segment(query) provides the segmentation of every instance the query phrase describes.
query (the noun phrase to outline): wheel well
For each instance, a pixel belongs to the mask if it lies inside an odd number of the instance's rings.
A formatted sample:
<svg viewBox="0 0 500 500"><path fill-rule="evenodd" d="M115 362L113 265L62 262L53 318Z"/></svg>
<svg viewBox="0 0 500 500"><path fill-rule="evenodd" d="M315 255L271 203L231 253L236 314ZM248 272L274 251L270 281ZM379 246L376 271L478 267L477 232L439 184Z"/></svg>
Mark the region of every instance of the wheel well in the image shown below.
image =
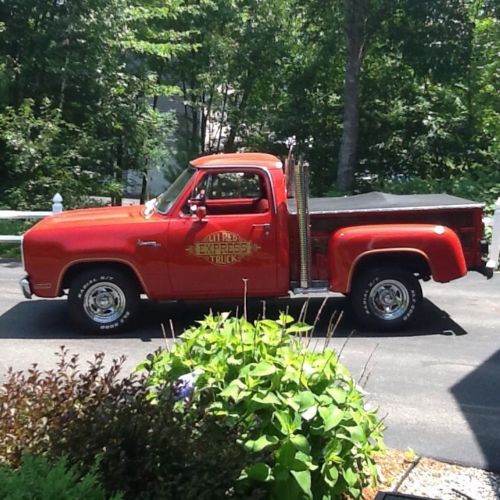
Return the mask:
<svg viewBox="0 0 500 500"><path fill-rule="evenodd" d="M385 252L369 254L361 258L355 265L350 282L350 288L357 277L368 269L380 267L399 267L411 272L419 278L426 280L432 275L428 261L422 254L415 252L404 252Z"/></svg>
<svg viewBox="0 0 500 500"><path fill-rule="evenodd" d="M87 271L93 268L101 267L105 267L120 271L126 274L137 283L140 293L144 293L143 287L135 271L126 264L112 261L100 261L98 262L89 262L77 263L70 266L65 272L61 282L60 292L65 289L69 288L71 283L76 276L82 272Z"/></svg>

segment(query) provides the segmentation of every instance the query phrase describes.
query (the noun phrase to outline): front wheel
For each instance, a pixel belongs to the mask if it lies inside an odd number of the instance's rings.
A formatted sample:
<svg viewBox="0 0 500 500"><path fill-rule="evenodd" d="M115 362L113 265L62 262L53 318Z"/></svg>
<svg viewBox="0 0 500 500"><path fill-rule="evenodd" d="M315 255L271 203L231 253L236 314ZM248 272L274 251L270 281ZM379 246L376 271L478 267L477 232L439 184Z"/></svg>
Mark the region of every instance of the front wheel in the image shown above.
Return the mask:
<svg viewBox="0 0 500 500"><path fill-rule="evenodd" d="M68 298L68 305L73 320L80 329L87 333L112 333L120 331L128 327L135 319L139 303L139 292L136 282L126 273L115 269L102 267L85 271L76 276L70 286Z"/></svg>
<svg viewBox="0 0 500 500"><path fill-rule="evenodd" d="M351 306L356 317L363 325L378 331L391 331L403 328L415 318L422 302L422 291L418 279L411 273L403 269L394 267L380 267L366 271L355 280L350 298Z"/></svg>

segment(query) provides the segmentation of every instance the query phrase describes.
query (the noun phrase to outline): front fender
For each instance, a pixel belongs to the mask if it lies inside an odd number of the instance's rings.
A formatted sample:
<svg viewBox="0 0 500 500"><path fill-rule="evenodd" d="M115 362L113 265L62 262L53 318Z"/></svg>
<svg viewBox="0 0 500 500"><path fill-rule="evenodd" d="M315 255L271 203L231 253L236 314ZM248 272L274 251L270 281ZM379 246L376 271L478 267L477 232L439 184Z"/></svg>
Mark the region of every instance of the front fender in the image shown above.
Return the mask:
<svg viewBox="0 0 500 500"><path fill-rule="evenodd" d="M372 225L348 227L340 229L330 236L328 244L330 288L334 291L345 293L350 292L352 277L356 267L367 256L378 253L387 255L405 252L417 254L426 260L435 281L442 282L447 282L465 275L467 271L466 264L460 240L454 231L444 226L427 224L396 224L392 225ZM393 265L398 264L396 255Z"/></svg>

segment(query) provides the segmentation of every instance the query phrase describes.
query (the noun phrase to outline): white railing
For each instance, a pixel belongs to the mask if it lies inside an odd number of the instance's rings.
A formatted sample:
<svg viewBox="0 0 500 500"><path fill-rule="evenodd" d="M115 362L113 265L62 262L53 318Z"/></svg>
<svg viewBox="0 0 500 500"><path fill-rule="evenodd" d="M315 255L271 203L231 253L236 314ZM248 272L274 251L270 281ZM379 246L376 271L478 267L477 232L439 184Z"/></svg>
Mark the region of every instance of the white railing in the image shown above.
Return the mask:
<svg viewBox="0 0 500 500"><path fill-rule="evenodd" d="M29 219L40 219L60 212L64 209L62 204L63 198L59 193L56 193L52 199L52 211L27 211L5 210L0 210L0 219L14 220ZM20 243L22 240L22 235L0 235L0 243Z"/></svg>
<svg viewBox="0 0 500 500"><path fill-rule="evenodd" d="M499 262L500 250L500 199L499 197L496 203L494 214L491 221L492 226L493 226L491 243L489 249L489 254L488 258L487 267L494 270L498 267Z"/></svg>

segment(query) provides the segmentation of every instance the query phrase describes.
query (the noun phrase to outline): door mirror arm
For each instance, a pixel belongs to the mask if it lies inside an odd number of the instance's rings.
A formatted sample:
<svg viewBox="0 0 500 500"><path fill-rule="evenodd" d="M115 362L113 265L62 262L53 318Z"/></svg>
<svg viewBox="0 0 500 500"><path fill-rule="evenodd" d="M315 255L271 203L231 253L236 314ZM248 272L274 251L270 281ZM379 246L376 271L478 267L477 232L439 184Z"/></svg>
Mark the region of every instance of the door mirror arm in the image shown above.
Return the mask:
<svg viewBox="0 0 500 500"><path fill-rule="evenodd" d="M197 205L199 206L195 206L195 208L194 213L197 218L199 222L206 222L207 210L206 206L204 205Z"/></svg>

